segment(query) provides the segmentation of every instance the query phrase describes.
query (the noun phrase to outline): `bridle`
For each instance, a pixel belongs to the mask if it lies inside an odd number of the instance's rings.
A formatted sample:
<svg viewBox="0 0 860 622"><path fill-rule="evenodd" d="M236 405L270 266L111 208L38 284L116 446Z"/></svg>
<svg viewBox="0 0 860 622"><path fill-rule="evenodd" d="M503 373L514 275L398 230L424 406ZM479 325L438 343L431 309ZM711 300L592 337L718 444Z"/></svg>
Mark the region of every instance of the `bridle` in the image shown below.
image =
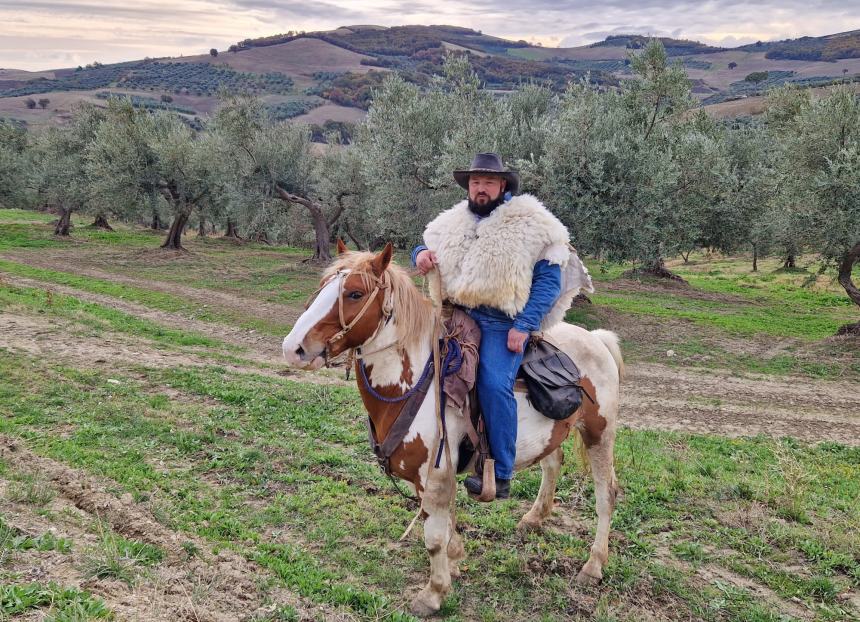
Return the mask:
<svg viewBox="0 0 860 622"><path fill-rule="evenodd" d="M346 337L350 332L364 316L381 291L383 292L382 319L374 332L366 341L372 341L391 317L393 312L390 293L390 278L387 270L383 272L381 277L372 276L374 287L356 316L348 324L345 320L343 298L345 283L350 271L340 270L324 282L309 298L305 306L306 311L319 293L334 279L338 279L338 317L340 330L327 340L325 344L324 359L327 367L331 358L330 351L332 347Z"/></svg>

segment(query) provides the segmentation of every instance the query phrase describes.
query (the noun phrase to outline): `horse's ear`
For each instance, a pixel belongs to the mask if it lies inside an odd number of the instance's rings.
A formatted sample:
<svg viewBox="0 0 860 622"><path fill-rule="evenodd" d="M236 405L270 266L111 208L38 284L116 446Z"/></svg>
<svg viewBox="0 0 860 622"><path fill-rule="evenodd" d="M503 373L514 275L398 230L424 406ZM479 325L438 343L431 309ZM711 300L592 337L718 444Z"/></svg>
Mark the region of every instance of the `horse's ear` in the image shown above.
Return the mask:
<svg viewBox="0 0 860 622"><path fill-rule="evenodd" d="M376 276L381 276L390 264L393 253L393 246L391 242L388 242L384 248L371 262L371 266L373 271Z"/></svg>
<svg viewBox="0 0 860 622"><path fill-rule="evenodd" d="M337 254L340 255L350 251L349 250L347 246L339 236L337 239Z"/></svg>

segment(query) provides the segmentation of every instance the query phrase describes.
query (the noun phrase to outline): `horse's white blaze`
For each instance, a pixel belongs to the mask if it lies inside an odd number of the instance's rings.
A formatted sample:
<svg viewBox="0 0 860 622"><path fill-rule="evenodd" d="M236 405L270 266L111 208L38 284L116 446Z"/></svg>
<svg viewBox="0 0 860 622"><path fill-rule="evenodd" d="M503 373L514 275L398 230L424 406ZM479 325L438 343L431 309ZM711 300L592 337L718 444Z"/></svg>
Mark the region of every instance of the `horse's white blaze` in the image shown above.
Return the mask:
<svg viewBox="0 0 860 622"><path fill-rule="evenodd" d="M325 347L325 343L315 344L304 344L308 334L318 321L327 315L334 307L338 300L340 279L346 276L339 276L332 279L324 286L308 309L300 316L293 328L283 341L283 354L289 365L300 366L311 364L321 355ZM304 350L304 355L297 354L300 347Z"/></svg>

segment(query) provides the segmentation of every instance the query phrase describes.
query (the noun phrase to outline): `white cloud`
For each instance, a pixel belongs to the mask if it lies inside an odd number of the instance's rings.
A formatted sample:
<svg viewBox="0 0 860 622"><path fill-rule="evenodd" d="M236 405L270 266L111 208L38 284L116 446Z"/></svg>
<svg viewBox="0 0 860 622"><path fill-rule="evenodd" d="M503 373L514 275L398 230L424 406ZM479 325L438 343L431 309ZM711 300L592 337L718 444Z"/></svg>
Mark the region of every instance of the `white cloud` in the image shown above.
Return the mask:
<svg viewBox="0 0 860 622"><path fill-rule="evenodd" d="M401 0L304 0L300 2L265 0L139 0L134 2L83 0L0 0L0 21L3 25L3 36L0 40L0 66L27 69L49 69L61 64L130 60L142 57L201 53L213 46L222 49L239 40L294 30L322 30L357 22L387 25L443 23L464 26L502 37L540 41L545 45L575 46L590 43L611 34L631 32L694 39L715 45L731 46L761 40L834 33L860 27L860 3L831 0L563 0L451 0L406 2Z"/></svg>

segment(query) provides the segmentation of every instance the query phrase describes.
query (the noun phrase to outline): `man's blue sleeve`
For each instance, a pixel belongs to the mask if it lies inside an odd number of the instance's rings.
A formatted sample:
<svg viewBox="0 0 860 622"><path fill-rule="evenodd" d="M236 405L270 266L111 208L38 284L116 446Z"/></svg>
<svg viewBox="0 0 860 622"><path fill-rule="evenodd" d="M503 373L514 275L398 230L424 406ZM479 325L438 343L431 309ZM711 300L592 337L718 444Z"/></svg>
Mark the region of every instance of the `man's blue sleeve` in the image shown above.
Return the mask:
<svg viewBox="0 0 860 622"><path fill-rule="evenodd" d="M411 264L416 267L417 255L424 250L428 250L427 246L423 245L419 245L412 250L411 257Z"/></svg>
<svg viewBox="0 0 860 622"><path fill-rule="evenodd" d="M561 293L561 267L557 264L551 264L546 260L541 260L534 266L532 285L530 291L530 296L523 310L515 317L513 327L518 330L527 333L538 330L544 317L551 309Z"/></svg>

